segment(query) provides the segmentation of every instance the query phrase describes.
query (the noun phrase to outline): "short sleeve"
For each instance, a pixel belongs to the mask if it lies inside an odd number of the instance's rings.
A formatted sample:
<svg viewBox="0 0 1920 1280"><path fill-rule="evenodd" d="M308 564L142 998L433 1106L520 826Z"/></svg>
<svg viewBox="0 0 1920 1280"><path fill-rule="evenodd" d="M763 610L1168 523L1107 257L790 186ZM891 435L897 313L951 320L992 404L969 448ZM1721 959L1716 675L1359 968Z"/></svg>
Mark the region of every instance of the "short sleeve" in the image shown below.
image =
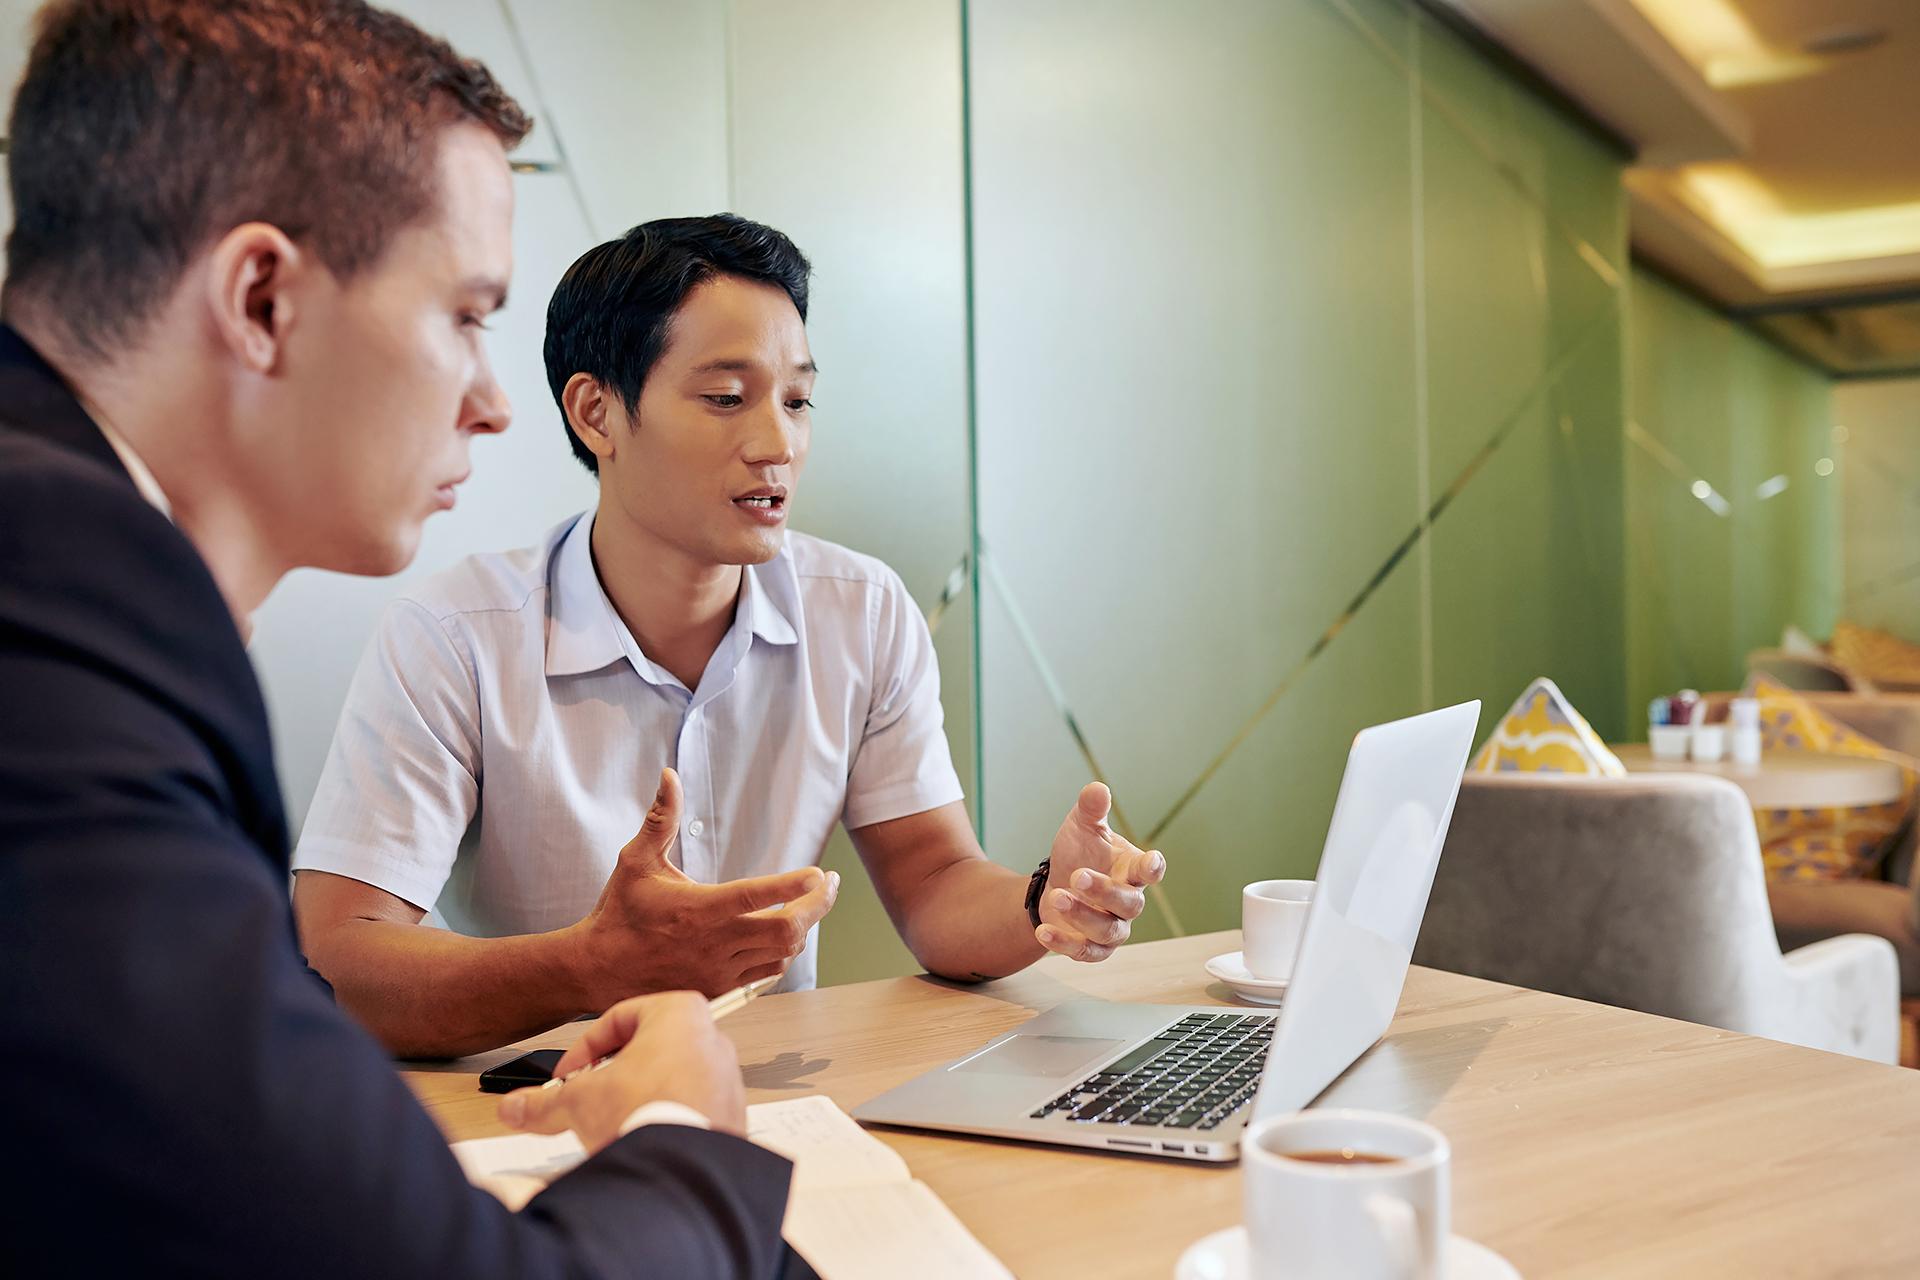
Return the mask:
<svg viewBox="0 0 1920 1280"><path fill-rule="evenodd" d="M938 666L927 624L899 577L889 571L871 595L870 616L873 661L871 699L861 740L850 769L843 822L851 830L936 808L964 798L944 732Z"/></svg>
<svg viewBox="0 0 1920 1280"><path fill-rule="evenodd" d="M293 861L294 869L323 871L349 877L387 891L424 910L432 909L452 869L459 845L476 809L481 769L477 688L469 659L439 620L417 603L403 598L388 607L353 679Z"/></svg>

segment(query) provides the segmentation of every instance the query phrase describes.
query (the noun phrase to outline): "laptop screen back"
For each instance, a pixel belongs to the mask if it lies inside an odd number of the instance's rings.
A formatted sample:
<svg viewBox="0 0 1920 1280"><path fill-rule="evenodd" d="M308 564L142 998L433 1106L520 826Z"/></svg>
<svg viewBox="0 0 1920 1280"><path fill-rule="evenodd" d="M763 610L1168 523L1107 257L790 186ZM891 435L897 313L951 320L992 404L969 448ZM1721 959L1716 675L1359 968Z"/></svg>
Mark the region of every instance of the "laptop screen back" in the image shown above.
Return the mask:
<svg viewBox="0 0 1920 1280"><path fill-rule="evenodd" d="M1479 705L1476 701L1363 730L1353 742L1318 870L1316 890L1255 1103L1255 1118L1304 1107L1385 1033L1398 1004L1478 721Z"/></svg>

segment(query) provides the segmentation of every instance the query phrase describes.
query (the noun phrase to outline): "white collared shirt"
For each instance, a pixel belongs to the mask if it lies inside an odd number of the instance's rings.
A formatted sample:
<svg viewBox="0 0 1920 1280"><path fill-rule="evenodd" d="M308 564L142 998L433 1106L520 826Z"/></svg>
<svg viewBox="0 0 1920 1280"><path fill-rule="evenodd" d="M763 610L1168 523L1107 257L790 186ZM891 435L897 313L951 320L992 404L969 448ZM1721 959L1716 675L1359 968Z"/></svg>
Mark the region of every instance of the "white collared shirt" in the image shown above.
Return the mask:
<svg viewBox="0 0 1920 1280"><path fill-rule="evenodd" d="M687 802L673 858L693 879L714 883L816 865L837 821L852 829L928 810L962 798L943 731L936 661L925 622L898 576L878 560L794 533L772 562L745 568L734 620L693 691L644 655L606 596L591 561L591 513L565 522L534 548L471 557L389 606L357 671L294 858L294 867L350 876L437 912L455 930L484 937L548 931L579 921L593 905L621 848L639 830L664 765L679 770ZM812 937L782 987L812 986L818 939Z"/></svg>

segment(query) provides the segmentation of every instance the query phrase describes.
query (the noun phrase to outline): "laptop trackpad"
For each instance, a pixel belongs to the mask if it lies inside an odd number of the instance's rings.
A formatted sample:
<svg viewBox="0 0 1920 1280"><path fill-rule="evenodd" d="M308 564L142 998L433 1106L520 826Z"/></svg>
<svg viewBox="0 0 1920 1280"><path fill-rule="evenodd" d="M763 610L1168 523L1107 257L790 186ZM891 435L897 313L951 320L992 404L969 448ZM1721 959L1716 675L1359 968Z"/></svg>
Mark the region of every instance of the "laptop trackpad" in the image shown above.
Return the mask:
<svg viewBox="0 0 1920 1280"><path fill-rule="evenodd" d="M952 1071L1053 1077L1076 1074L1124 1046L1128 1042L1121 1040L1059 1035L1021 1034L953 1066Z"/></svg>

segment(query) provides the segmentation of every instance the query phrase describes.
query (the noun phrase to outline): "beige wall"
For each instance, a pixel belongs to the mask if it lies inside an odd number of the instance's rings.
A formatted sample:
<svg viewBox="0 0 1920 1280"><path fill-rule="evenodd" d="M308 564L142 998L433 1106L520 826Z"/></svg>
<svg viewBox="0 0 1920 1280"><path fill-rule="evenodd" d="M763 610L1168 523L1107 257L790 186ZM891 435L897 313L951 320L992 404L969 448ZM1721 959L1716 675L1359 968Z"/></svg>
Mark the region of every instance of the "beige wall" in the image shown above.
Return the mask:
<svg viewBox="0 0 1920 1280"><path fill-rule="evenodd" d="M1834 444L1841 485L1844 572L1841 617L1888 630L1920 644L1920 379L1850 381L1837 384L1834 393L1835 422L1844 441Z"/></svg>

